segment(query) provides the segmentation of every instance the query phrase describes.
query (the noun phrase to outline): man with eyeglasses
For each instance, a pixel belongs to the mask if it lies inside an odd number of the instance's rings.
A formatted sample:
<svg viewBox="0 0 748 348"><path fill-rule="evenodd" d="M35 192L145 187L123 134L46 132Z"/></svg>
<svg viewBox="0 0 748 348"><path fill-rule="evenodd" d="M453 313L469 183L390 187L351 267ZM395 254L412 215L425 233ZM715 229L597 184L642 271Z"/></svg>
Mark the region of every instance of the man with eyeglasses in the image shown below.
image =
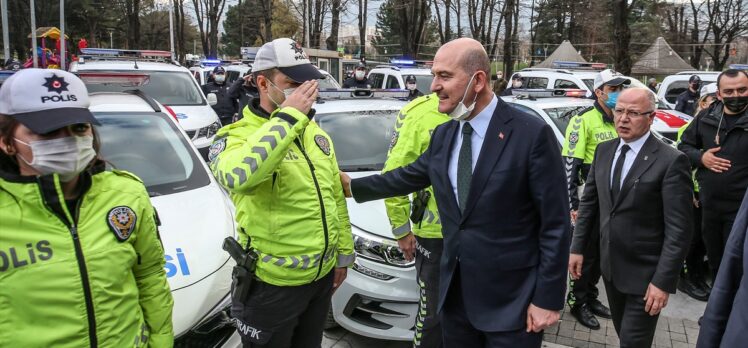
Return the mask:
<svg viewBox="0 0 748 348"><path fill-rule="evenodd" d="M593 233L596 223L600 225L600 265L614 325L622 347L651 347L659 314L667 304L669 295L675 293L681 267L689 247L692 231L690 166L686 155L659 140L650 134L656 108L655 96L646 88L631 88L622 91L614 109L615 124L619 138L600 144L594 158L580 204L569 260L569 271L574 280L584 275L582 254Z"/></svg>
<svg viewBox="0 0 748 348"><path fill-rule="evenodd" d="M625 85L629 84L630 80L609 69L601 72L595 77L594 86L596 100L593 106L582 111L572 118L566 130L566 135L562 152L565 161L572 223L575 223L579 202L579 186L587 177L597 147L601 142L614 139L617 135L613 121L613 115L611 110L615 105L618 94ZM598 238L598 229L596 225L590 240L584 251L585 260L583 276L577 280L570 279L567 300L571 313L582 325L595 330L599 329L600 325L595 315L605 318L610 318L610 311L597 299L599 292L596 286L600 279Z"/></svg>
<svg viewBox="0 0 748 348"><path fill-rule="evenodd" d="M682 135L678 148L688 156L692 165L696 170L696 178L700 188L699 192L702 206L702 237L706 247L709 266L715 279L721 262L726 243L748 184L748 112L748 75L745 71L731 69L720 73L717 82L717 100L695 118Z"/></svg>

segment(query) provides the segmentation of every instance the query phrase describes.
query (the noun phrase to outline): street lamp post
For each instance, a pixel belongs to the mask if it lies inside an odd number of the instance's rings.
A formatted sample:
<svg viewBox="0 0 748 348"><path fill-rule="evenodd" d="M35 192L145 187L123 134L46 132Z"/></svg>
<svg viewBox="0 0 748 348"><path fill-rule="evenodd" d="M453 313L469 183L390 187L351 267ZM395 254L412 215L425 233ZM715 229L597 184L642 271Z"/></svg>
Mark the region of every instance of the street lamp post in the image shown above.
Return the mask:
<svg viewBox="0 0 748 348"><path fill-rule="evenodd" d="M110 48L113 48L113 32L110 28L109 32L110 40Z"/></svg>
<svg viewBox="0 0 748 348"><path fill-rule="evenodd" d="M7 13L8 9L7 0L0 0L0 10L2 13L2 27L4 59L7 60L11 58L10 55L9 32L8 25L8 18Z"/></svg>
<svg viewBox="0 0 748 348"><path fill-rule="evenodd" d="M30 14L31 24L32 46L32 51L33 67L38 69L38 63L37 42L36 31L35 8L35 0L30 0Z"/></svg>
<svg viewBox="0 0 748 348"><path fill-rule="evenodd" d="M170 40L170 48L171 56L172 60L174 60L175 52L174 48L173 17L173 5L169 5L169 20Z"/></svg>
<svg viewBox="0 0 748 348"><path fill-rule="evenodd" d="M60 52L58 52L60 59L60 69L65 70L66 60L66 51L65 28L64 4L64 0L60 0L60 14L59 12L60 18Z"/></svg>

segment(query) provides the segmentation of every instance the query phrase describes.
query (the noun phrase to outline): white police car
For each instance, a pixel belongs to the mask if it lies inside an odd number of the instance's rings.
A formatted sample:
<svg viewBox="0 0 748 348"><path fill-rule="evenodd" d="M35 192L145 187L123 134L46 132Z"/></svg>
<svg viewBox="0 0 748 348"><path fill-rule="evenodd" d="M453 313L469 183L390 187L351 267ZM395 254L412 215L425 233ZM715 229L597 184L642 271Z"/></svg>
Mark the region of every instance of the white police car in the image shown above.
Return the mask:
<svg viewBox="0 0 748 348"><path fill-rule="evenodd" d="M433 80L433 76L429 68L421 67L417 66L414 61L404 60L392 60L391 64L379 65L369 71L368 76L372 89L405 89L405 79L409 76L413 75L416 79L417 90L424 94L431 94L430 86Z"/></svg>
<svg viewBox="0 0 748 348"><path fill-rule="evenodd" d="M670 108L674 109L677 98L679 95L688 89L688 84L689 78L693 75L699 76L703 85L717 82L718 75L722 72L716 71L684 71L676 74L665 77L661 83L657 93L659 98Z"/></svg>
<svg viewBox="0 0 748 348"><path fill-rule="evenodd" d="M515 90L513 96L506 96L500 97L511 106L519 110L541 119L548 124L551 125L556 137L559 142L559 146L563 146L566 129L571 118L586 109L593 106L595 100L584 98L586 90L563 90L541 89L528 89L526 90ZM652 132L657 138L668 144L673 145L674 141L657 129L653 127ZM656 117L655 124L658 122Z"/></svg>
<svg viewBox="0 0 748 348"><path fill-rule="evenodd" d="M175 113L179 123L184 129L203 157L207 159L207 153L215 135L221 124L211 106L216 101L209 101L187 69L176 64L164 62L172 53L163 51L134 51L110 49L84 49L80 60L71 64L70 70L82 79L90 92L117 92L136 89L142 91Z"/></svg>
<svg viewBox="0 0 748 348"><path fill-rule="evenodd" d="M90 109L102 125L95 127L101 140L101 155L111 166L134 173L144 182L159 217L161 238L166 256L165 270L174 300L173 320L176 347L236 347L241 344L229 317L231 273L233 262L221 248L223 238L235 235L233 206L228 196L214 180L208 168L177 122L174 114L153 99L138 91L128 92L106 92L92 93L90 97Z"/></svg>
<svg viewBox="0 0 748 348"><path fill-rule="evenodd" d="M413 262L406 261L393 236L383 200L358 204L352 199L347 199L348 208L353 235L356 260L345 281L333 295L331 312L335 322L348 330L364 336L389 340L412 340L419 295ZM383 96L406 98L408 91L357 91L359 98L351 97L352 90L342 90L338 92L320 91L320 100L314 107L316 111L315 120L330 136L334 145L340 169L355 178L378 174L383 168L398 112L408 101Z"/></svg>

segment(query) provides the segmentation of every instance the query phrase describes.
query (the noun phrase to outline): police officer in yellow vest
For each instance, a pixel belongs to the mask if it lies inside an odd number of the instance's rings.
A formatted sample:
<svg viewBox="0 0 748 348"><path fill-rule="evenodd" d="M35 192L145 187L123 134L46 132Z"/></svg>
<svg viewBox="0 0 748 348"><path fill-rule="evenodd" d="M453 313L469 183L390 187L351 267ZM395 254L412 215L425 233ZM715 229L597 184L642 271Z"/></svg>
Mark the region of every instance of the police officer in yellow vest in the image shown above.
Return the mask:
<svg viewBox="0 0 748 348"><path fill-rule="evenodd" d="M597 75L594 82L594 91L596 99L593 106L581 112L572 118L567 128L562 154L565 161L569 193L570 209L572 222L576 221L576 215L579 203L579 186L586 178L592 163L597 145L602 142L616 138L617 134L614 124L612 110L615 106L618 95L624 86L631 81L608 68ZM595 235L590 240L584 252L583 276L575 281L570 278L567 302L570 306L572 315L583 325L592 329L599 329L600 325L595 315L606 318L610 318L610 311L597 299L598 293L597 284L601 276L599 261L599 225Z"/></svg>
<svg viewBox="0 0 748 348"><path fill-rule="evenodd" d="M221 185L229 191L236 208L240 243L257 254L255 278L246 296L234 296L232 311L244 347L320 347L323 327L330 305L332 293L346 277L347 269L354 261L353 243L348 215L333 145L328 135L312 120L314 113L312 106L317 96L319 72L309 61L301 46L291 39L281 38L265 44L257 51L252 73L260 94L243 109L243 119L220 129L210 150L211 169Z"/></svg>
<svg viewBox="0 0 748 348"><path fill-rule="evenodd" d="M413 260L415 253L415 265L417 273L417 281L420 289L419 310L416 318L414 342L414 347L442 347L442 334L436 307L438 299L439 267L443 244L440 218L431 187L413 194L412 201L406 196L385 199L385 204L394 235L407 260ZM428 148L434 128L450 119L447 115L438 111L439 98L434 93L416 98L402 109L398 116L387 159L383 173L412 163Z"/></svg>

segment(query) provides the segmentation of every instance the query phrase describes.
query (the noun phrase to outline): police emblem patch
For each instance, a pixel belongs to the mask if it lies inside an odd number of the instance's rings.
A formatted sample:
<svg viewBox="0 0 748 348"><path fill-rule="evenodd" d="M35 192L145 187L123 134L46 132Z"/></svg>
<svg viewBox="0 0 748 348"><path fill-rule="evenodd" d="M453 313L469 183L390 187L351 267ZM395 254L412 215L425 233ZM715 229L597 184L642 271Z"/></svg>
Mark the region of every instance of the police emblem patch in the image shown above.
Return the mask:
<svg viewBox="0 0 748 348"><path fill-rule="evenodd" d="M209 150L208 157L208 161L212 161L225 149L226 145L226 138L224 138L217 141L212 144Z"/></svg>
<svg viewBox="0 0 748 348"><path fill-rule="evenodd" d="M579 133L575 131L574 131L570 133L570 137L569 140L570 144L576 144L579 140Z"/></svg>
<svg viewBox="0 0 748 348"><path fill-rule="evenodd" d="M329 156L330 154L330 144L329 140L325 137L321 135L316 135L314 139L319 148L327 155Z"/></svg>
<svg viewBox="0 0 748 348"><path fill-rule="evenodd" d="M121 243L129 238L136 226L137 216L131 208L126 206L119 206L110 210L107 216L107 222L110 229L115 235Z"/></svg>
<svg viewBox="0 0 748 348"><path fill-rule="evenodd" d="M399 132L395 131L392 135L390 144L389 148L390 150L393 149L397 142L399 137Z"/></svg>

